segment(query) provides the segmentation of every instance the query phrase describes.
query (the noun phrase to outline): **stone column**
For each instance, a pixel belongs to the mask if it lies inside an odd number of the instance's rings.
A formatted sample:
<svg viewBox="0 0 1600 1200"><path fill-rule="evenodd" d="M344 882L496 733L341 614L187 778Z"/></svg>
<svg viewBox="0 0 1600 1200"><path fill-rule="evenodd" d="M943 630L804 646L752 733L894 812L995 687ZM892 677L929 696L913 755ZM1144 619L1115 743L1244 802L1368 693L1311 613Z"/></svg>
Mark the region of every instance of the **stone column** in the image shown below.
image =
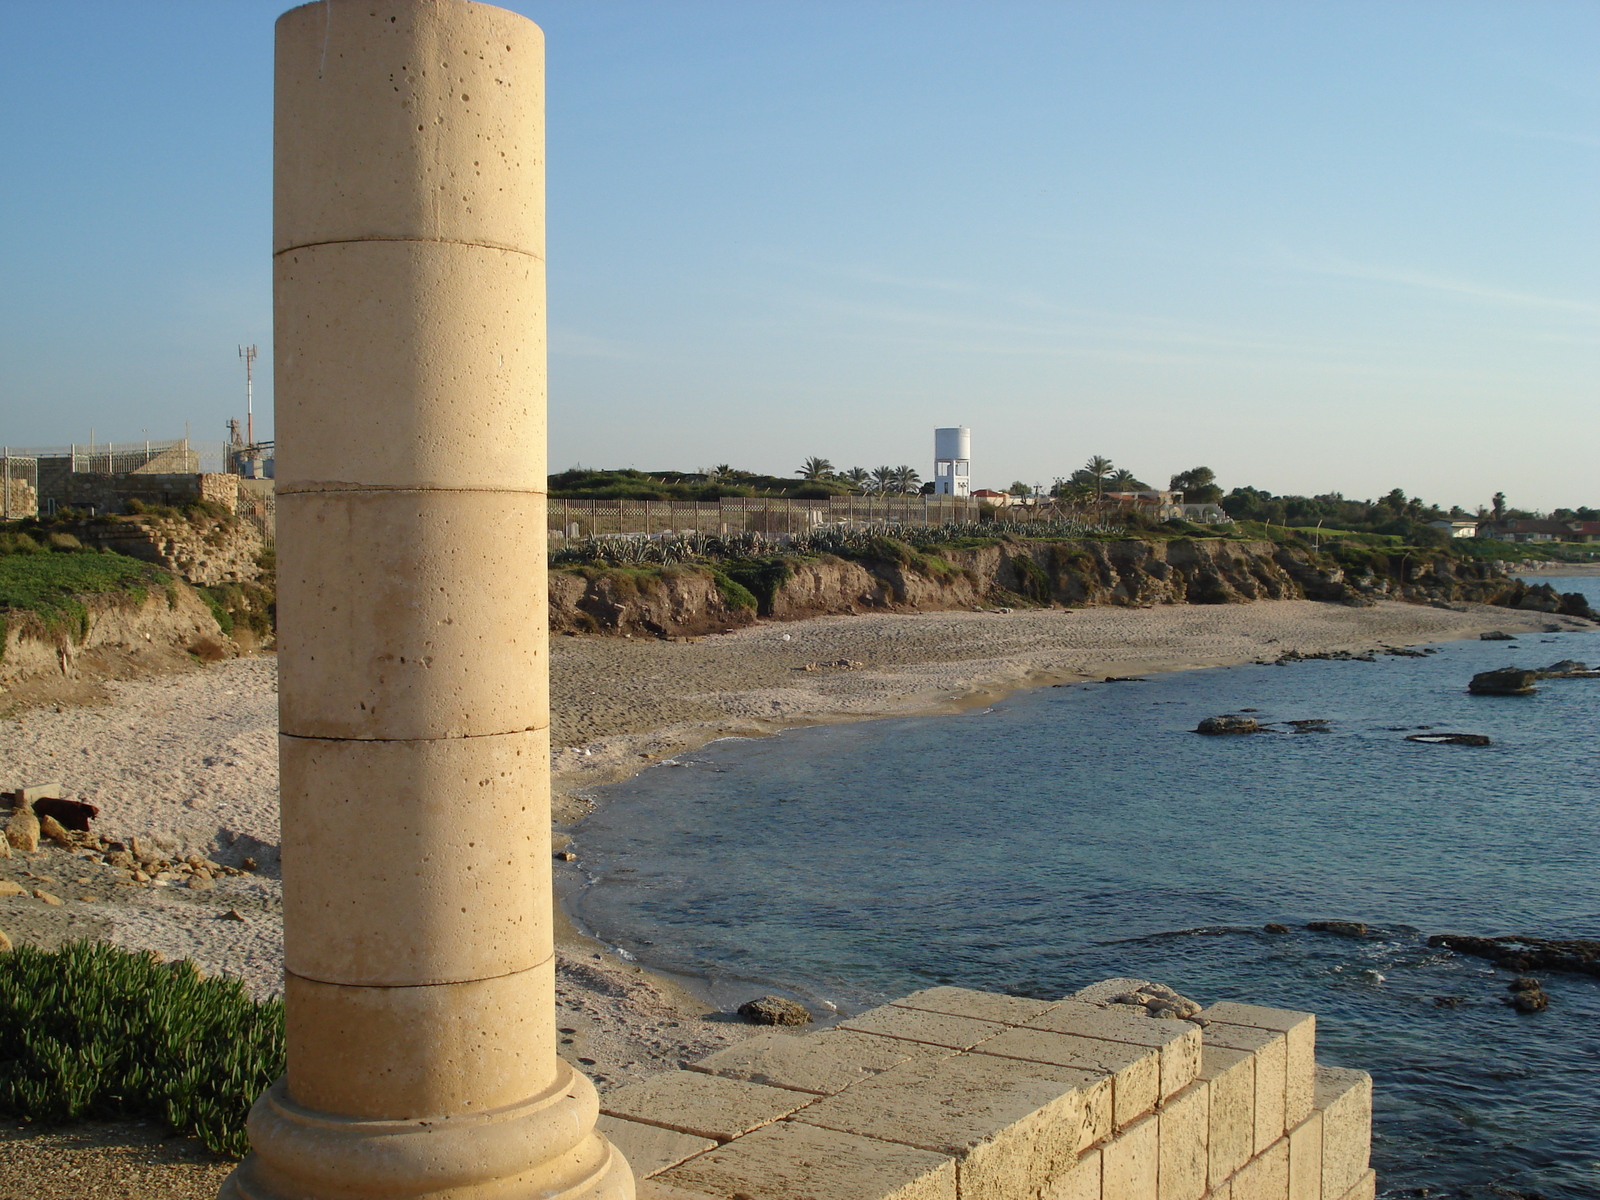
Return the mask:
<svg viewBox="0 0 1600 1200"><path fill-rule="evenodd" d="M555 1055L548 789L542 31L523 16L465 0L324 0L289 11L277 22L274 217L280 712L288 1073L257 1102L248 1124L253 1150L221 1194L250 1200L632 1198L632 1177L622 1157L595 1131L596 1092Z"/></svg>

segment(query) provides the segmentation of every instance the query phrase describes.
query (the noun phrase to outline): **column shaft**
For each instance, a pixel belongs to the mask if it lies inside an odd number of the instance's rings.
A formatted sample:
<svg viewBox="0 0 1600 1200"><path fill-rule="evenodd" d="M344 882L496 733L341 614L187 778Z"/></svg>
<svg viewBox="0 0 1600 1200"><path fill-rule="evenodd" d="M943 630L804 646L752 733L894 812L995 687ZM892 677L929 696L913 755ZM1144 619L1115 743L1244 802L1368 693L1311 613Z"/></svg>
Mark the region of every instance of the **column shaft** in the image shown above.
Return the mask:
<svg viewBox="0 0 1600 1200"><path fill-rule="evenodd" d="M274 221L281 783L289 1070L251 1112L252 1152L222 1194L259 1200L632 1197L628 1167L595 1130L594 1088L555 1055L548 784L542 33L522 16L465 0L324 0L288 12L278 21Z"/></svg>

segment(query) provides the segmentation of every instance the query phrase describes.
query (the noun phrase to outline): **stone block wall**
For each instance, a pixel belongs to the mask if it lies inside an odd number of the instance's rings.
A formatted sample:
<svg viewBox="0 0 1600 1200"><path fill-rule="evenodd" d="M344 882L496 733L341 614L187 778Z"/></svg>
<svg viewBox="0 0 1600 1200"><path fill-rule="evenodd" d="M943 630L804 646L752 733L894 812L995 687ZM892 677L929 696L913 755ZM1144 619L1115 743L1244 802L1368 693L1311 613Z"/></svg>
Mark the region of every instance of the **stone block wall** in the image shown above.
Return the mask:
<svg viewBox="0 0 1600 1200"><path fill-rule="evenodd" d="M602 1097L600 1128L633 1164L641 1200L1372 1200L1376 1179L1369 1168L1371 1081L1365 1073L1316 1065L1313 1015L1235 1003L1217 1004L1188 1019L1152 1017L1147 1009L1113 1001L1143 981L1111 980L1054 1003L943 986L918 992L814 1034L770 1033Z"/></svg>

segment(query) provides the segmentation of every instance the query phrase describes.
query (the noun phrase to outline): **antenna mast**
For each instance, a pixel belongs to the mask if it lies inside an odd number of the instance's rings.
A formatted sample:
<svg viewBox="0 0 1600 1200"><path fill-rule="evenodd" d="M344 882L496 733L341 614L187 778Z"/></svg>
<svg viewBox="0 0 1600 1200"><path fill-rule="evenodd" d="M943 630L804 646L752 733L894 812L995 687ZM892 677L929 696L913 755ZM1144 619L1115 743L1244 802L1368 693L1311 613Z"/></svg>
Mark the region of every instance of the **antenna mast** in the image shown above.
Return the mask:
<svg viewBox="0 0 1600 1200"><path fill-rule="evenodd" d="M238 349L239 355L245 362L247 375L247 406L246 439L248 445L254 446L253 427L253 364L257 356L257 347L253 344L248 346L240 345Z"/></svg>

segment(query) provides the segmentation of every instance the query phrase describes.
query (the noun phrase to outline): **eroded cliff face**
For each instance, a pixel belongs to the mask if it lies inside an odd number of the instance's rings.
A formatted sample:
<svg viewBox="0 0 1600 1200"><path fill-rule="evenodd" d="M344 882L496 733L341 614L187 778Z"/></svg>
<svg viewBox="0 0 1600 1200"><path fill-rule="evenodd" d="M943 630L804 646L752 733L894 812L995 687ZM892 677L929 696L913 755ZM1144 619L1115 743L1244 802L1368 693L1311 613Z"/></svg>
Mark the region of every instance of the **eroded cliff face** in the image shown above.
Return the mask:
<svg viewBox="0 0 1600 1200"><path fill-rule="evenodd" d="M709 567L672 567L659 572L590 568L550 572L551 630L638 636L690 636L751 623L758 616L781 620L870 611L934 611L1023 604L1069 606L1243 603L1271 599L1308 599L1362 605L1383 597L1422 603L1475 602L1585 615L1547 586L1531 588L1484 565L1416 555L1346 554L1344 562L1267 542L1216 539L1152 541L1131 538L1114 541L1050 542L1010 539L992 546L944 552L942 558L908 551L895 557L854 561L827 556L811 559L770 559L758 564L727 564L722 585ZM748 585L757 606L734 604L725 585L729 576Z"/></svg>
<svg viewBox="0 0 1600 1200"><path fill-rule="evenodd" d="M165 588L153 587L141 600L121 593L77 596L83 614L66 614L49 621L35 613L12 609L3 612L4 643L0 663L1 708L23 697L29 684L135 678L193 667L196 661L214 661L239 655L237 643L222 634L210 609L191 588L176 582Z"/></svg>

